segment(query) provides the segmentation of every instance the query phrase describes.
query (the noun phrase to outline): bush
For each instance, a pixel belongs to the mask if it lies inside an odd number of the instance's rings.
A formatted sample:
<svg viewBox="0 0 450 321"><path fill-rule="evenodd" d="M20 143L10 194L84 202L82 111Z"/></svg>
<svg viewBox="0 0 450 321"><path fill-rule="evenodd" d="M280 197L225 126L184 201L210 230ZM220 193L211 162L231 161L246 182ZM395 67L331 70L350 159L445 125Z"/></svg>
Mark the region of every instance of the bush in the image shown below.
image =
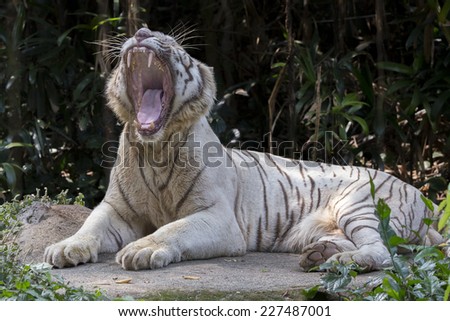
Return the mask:
<svg viewBox="0 0 450 321"><path fill-rule="evenodd" d="M56 204L69 204L73 201L67 198L67 192L60 193L53 201L46 193L40 197L39 192L35 195L28 195L23 200L19 201L15 199L0 206L0 240L2 241L0 245L0 300L103 300L108 298L99 291L93 292L86 291L82 288L77 288L69 286L61 279L50 274L51 265L46 264L25 265L18 262L17 257L19 250L17 246L11 240L20 228L20 224L17 220L17 216L21 210L37 201ZM83 205L82 195L79 195L74 201L75 204Z"/></svg>

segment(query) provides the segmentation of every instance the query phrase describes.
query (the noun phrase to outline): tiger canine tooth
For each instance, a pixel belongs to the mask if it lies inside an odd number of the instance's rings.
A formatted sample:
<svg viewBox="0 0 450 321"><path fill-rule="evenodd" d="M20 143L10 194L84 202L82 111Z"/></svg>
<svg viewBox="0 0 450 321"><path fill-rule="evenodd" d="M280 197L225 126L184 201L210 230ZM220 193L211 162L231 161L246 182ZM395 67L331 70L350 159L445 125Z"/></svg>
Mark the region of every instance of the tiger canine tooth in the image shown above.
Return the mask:
<svg viewBox="0 0 450 321"><path fill-rule="evenodd" d="M151 122L147 125L149 125L149 130L153 130L155 127L155 126L154 122Z"/></svg>
<svg viewBox="0 0 450 321"><path fill-rule="evenodd" d="M127 56L127 67L130 68L131 64L131 53L128 53Z"/></svg>
<svg viewBox="0 0 450 321"><path fill-rule="evenodd" d="M153 51L150 51L148 55L148 63L147 67L150 68L151 66L151 65L154 55Z"/></svg>

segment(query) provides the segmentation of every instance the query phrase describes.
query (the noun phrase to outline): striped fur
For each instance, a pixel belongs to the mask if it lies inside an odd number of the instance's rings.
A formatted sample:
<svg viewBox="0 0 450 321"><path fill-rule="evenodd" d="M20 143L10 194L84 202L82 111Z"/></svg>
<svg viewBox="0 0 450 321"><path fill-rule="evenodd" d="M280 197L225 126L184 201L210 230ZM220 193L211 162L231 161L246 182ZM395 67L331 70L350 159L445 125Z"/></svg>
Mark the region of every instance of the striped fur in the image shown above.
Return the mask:
<svg viewBox="0 0 450 321"><path fill-rule="evenodd" d="M120 63L109 79L107 90L109 105L124 124L118 155L105 198L94 210L81 229L73 236L47 248L45 255L46 261L59 267L70 266L96 260L99 252L117 252L117 261L125 269L153 269L184 260L242 255L247 251L295 252L300 254L300 268L307 269L329 260L354 261L368 270L379 269L387 264L389 256L378 231L378 219L374 213L374 204L370 194L369 177L373 178L377 197L384 198L392 210L391 225L397 234L413 243L438 243L444 241L437 232L423 223L423 219L435 215L426 208L417 189L385 173L363 168L339 166L285 159L274 155L224 148L211 129L205 116L212 105L216 90L212 70L190 56L170 37L142 29L123 45ZM129 89L130 77L151 79L149 82L163 82L142 74L130 75L129 49L141 43L152 49L169 78L165 80L163 100L167 105L160 129L150 135L136 123L136 98L132 97L133 92L143 92L139 85ZM147 59L139 58L132 62L138 64Z"/></svg>

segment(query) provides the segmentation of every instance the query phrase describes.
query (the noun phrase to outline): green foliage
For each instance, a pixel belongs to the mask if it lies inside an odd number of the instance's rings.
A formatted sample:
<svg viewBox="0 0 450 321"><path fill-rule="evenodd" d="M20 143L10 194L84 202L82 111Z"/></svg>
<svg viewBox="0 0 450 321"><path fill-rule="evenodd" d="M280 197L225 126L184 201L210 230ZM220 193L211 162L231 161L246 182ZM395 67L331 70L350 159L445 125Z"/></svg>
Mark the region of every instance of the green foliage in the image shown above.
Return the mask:
<svg viewBox="0 0 450 321"><path fill-rule="evenodd" d="M103 126L95 126L102 117L104 102L102 94L104 87L104 77L96 67L96 47L91 43L98 38L98 25L118 25L118 19L106 19L98 14L90 14L91 5L87 2L79 4L73 13L70 4L54 5L53 1L19 1L0 7L0 18L6 27L0 29L0 83L6 93L0 97L0 141L5 148L0 150L0 179L0 191L10 199L19 194L30 194L37 188L43 188L45 182L52 181L49 185L52 195L68 189L71 195L76 195L81 189L87 196L87 200L92 206L94 200L98 200L105 185L104 173L100 166ZM11 15L16 15L17 19L11 19Z"/></svg>
<svg viewBox="0 0 450 321"><path fill-rule="evenodd" d="M336 262L321 264L320 269L328 271L321 280L321 285L327 292L337 295L342 300L392 300L396 301L413 300L445 300L449 300L450 288L450 258L445 255L439 246L408 245L406 241L395 234L389 224L391 210L381 198L376 203L375 210L379 219L379 230L383 241L390 254L391 267L384 270L383 276L378 277L361 287L351 286L351 282L356 276L360 270L358 266L353 263L346 265ZM397 254L399 246L411 252L411 256ZM305 291L311 298L318 290L317 286ZM371 193L375 203L374 184L370 179ZM440 207L447 207L446 205Z"/></svg>
<svg viewBox="0 0 450 321"><path fill-rule="evenodd" d="M81 301L104 300L105 296L98 290L94 293L88 292L80 288L74 288L63 282L63 280L51 275L47 266L31 265L21 265L14 260L14 251L10 248L5 248L2 244L0 258L0 300L18 300L22 301L37 300L64 301Z"/></svg>
<svg viewBox="0 0 450 321"><path fill-rule="evenodd" d="M18 232L20 227L16 217L21 210L37 201L56 204L70 204L71 200L67 198L67 191L62 192L53 200L48 196L46 192L41 196L38 190L35 195L29 195L20 201L15 199L0 206L0 300L103 300L107 299L100 291L92 292L85 291L81 288L75 288L68 285L61 279L50 274L50 266L46 264L24 265L17 261L18 248L15 244L11 242L11 236ZM82 196L79 195L77 201L82 203Z"/></svg>
<svg viewBox="0 0 450 321"><path fill-rule="evenodd" d="M447 190L447 195L445 199L441 202L438 208L438 211L443 213L441 217L438 222L438 230L442 232L447 225L447 230L450 223L450 183Z"/></svg>

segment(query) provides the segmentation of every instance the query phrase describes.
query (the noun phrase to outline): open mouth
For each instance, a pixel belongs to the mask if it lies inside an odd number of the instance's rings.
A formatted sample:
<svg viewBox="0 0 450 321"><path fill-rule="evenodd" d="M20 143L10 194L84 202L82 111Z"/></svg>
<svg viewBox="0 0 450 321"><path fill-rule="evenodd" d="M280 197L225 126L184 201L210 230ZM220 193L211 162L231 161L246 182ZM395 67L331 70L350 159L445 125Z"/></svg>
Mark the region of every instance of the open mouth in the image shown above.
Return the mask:
<svg viewBox="0 0 450 321"><path fill-rule="evenodd" d="M136 115L135 124L139 133L144 136L148 136L157 133L165 124L169 111L173 94L173 87L171 74L170 70L164 62L156 56L155 52L148 48L140 46L136 46L128 49L124 56L124 61L126 65L127 91L129 97L133 103Z"/></svg>

